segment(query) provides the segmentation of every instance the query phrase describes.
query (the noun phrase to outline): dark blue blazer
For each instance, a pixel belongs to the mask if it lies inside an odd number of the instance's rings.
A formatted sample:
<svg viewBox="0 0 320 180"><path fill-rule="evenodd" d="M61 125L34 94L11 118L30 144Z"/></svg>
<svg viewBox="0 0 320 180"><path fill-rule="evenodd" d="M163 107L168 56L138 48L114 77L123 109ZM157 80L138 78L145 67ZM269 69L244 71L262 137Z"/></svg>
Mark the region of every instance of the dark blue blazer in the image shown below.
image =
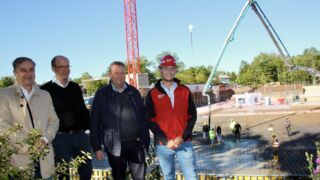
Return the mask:
<svg viewBox="0 0 320 180"><path fill-rule="evenodd" d="M97 151L101 149L101 144L109 152L114 155L120 155L121 149L121 142L119 128L119 124L117 110L120 105L116 97L116 93L112 88L111 82L109 84L101 88L96 92L93 103L92 108L90 125L91 143L94 151ZM147 123L143 101L139 92L136 88L126 83L127 87L122 93L126 93L128 100L133 106L139 123L138 128L139 135L139 139L147 151L150 143L150 137L148 128Z"/></svg>

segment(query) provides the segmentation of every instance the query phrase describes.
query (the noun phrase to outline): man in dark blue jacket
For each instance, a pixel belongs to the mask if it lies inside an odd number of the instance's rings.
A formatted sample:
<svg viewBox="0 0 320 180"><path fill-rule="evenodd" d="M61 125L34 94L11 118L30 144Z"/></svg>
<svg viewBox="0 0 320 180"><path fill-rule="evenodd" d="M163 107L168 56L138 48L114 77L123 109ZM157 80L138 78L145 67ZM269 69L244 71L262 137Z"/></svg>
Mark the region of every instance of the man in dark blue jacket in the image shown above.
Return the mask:
<svg viewBox="0 0 320 180"><path fill-rule="evenodd" d="M145 116L143 101L138 90L125 82L125 66L122 62L116 61L110 64L109 71L110 83L97 91L93 102L92 109L90 126L92 147L98 160L104 159L104 154L101 147L102 143L107 154L110 165L112 169L112 175L114 180L125 180L127 163L129 164L131 175L133 179L144 179L146 171L145 156L144 149L148 149L150 140L149 133Z"/></svg>

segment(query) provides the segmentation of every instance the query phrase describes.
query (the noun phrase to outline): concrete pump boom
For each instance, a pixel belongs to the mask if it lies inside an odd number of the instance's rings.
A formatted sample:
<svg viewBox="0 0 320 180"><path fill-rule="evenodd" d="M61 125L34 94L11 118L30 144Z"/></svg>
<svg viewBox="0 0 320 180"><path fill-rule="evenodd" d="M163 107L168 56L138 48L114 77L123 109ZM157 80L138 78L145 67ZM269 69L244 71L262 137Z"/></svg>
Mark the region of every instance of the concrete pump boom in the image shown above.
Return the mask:
<svg viewBox="0 0 320 180"><path fill-rule="evenodd" d="M234 38L235 33L249 8L251 7L258 17L267 31L272 40L276 47L280 55L283 59L285 64L288 68L289 70L293 71L297 70L301 70L305 71L311 75L320 78L320 72L315 69L291 64L292 60L290 55L285 46L278 35L258 4L255 0L248 0L243 7L239 15L227 37L221 50L218 57L216 62L206 83L203 92L202 90L202 95L207 97L209 110L209 118L208 123L210 127L211 121L211 106L210 97L208 93L207 93L210 87L211 90L211 82L213 78L216 74L218 67L227 47L229 44ZM284 49L285 53L283 51Z"/></svg>

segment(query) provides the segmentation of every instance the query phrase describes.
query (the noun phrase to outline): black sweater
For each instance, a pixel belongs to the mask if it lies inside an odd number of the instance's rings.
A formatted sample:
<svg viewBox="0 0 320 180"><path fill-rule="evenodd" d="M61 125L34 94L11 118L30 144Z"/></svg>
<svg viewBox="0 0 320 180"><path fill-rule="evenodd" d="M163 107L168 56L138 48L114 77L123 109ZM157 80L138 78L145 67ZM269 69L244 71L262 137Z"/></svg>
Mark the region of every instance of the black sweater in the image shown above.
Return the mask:
<svg viewBox="0 0 320 180"><path fill-rule="evenodd" d="M80 86L74 82L70 81L67 87L63 88L56 84L50 81L40 87L40 88L49 92L52 98L54 107L57 114L60 120L60 124L59 129L60 132L64 132L74 130L84 130L89 129L89 112L84 103L84 102Z"/></svg>

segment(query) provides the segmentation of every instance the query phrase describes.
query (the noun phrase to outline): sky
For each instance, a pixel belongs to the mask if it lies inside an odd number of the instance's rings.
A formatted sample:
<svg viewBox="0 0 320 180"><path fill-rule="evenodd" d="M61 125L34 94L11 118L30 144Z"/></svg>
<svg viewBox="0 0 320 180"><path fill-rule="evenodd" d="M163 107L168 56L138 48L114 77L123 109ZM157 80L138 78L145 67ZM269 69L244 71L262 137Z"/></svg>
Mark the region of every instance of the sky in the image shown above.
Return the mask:
<svg viewBox="0 0 320 180"><path fill-rule="evenodd" d="M54 55L64 55L70 59L72 78L80 77L82 73L88 72L94 77L99 77L104 73L111 62L117 60L126 61L126 43L124 17L124 0L1 0L0 5L0 77L13 75L11 62L17 57L24 56L31 58L36 62L36 81L40 84L52 79L54 75L49 64ZM145 56L149 61L154 61L157 55L163 51L175 52L181 61L185 63L187 67L205 65L203 66L214 65L224 42L235 21L247 0L137 0L137 5L139 42L140 56ZM291 55L302 54L304 49L312 47L320 49L320 22L319 0L256 0L283 41ZM277 53L276 49L263 26L254 12L250 9L243 20L232 42L227 49L218 70L238 72L241 60L251 62L260 52L271 53ZM191 35L188 29L189 23L194 26L192 31L193 47L190 42Z"/></svg>

